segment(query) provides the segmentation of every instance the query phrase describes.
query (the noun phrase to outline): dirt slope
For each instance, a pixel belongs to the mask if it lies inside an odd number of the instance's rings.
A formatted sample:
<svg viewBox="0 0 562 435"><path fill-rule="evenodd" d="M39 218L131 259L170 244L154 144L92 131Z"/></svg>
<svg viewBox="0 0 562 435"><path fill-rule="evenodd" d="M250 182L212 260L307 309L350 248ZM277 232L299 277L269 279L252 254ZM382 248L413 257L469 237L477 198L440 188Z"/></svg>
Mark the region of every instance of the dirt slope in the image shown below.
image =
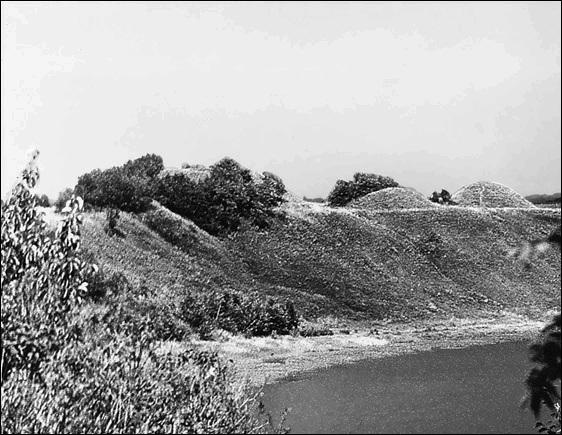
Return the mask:
<svg viewBox="0 0 562 435"><path fill-rule="evenodd" d="M506 256L508 251L523 241L548 234L560 221L560 210L540 209L517 210L479 209L440 207L423 210L392 210L376 211L350 208L332 209L319 204L295 203L284 207L288 218L266 231L247 231L225 240L212 237L188 221L162 208L140 217L123 213L119 225L124 237L109 237L103 231L104 215L88 213L84 230L85 245L105 268L124 273L135 285L144 285L163 295L190 290L204 291L213 288L232 288L290 297L297 302L297 308L308 317L332 315L361 319L407 319L452 315L466 315L503 309L511 311L548 309L560 305L560 252L552 251L539 258L532 269L526 270Z"/></svg>

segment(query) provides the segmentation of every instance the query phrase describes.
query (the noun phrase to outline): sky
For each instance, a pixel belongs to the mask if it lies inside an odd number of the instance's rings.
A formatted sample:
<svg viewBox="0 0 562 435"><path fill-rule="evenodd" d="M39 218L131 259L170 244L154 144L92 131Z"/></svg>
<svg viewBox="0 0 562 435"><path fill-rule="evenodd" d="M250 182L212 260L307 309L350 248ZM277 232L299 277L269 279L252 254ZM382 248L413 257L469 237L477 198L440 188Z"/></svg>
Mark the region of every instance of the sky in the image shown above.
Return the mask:
<svg viewBox="0 0 562 435"><path fill-rule="evenodd" d="M561 191L561 2L271 2L229 3L185 2L1 2L1 130L2 198L11 189L31 149L38 148L41 178L37 190L54 198L66 187L74 186L78 176L95 168L109 168L151 152L163 156L165 166L179 166L184 162L208 165L228 155L252 170L273 172L282 177L289 191L310 197L326 196L338 179L350 179L356 171L384 174L425 194L444 188L452 192L469 183L484 180L506 184L524 195Z"/></svg>

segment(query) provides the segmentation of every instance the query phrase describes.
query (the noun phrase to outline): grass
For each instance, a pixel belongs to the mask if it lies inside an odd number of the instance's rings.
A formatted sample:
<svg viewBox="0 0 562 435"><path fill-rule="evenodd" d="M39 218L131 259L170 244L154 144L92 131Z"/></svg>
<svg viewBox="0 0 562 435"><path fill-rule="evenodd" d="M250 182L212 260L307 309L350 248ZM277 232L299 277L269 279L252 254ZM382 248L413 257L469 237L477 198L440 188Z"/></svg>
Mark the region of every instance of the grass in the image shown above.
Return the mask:
<svg viewBox="0 0 562 435"><path fill-rule="evenodd" d="M463 187L453 194L452 200L462 206L497 207L509 207L534 208L533 204L515 191L508 187L498 183L479 181Z"/></svg>
<svg viewBox="0 0 562 435"><path fill-rule="evenodd" d="M373 210L386 209L400 209L423 208L432 208L438 206L426 198L420 193L408 188L396 187L384 189L371 193L352 201L349 206Z"/></svg>
<svg viewBox="0 0 562 435"><path fill-rule="evenodd" d="M109 237L103 230L103 214L87 213L83 232L86 249L95 253L96 259L106 271L123 273L133 286L144 286L159 297L169 298L187 291L203 292L225 289L291 298L304 318L311 319L333 315L347 319L402 320L469 315L506 309L521 313L549 309L559 304L560 253L541 256L532 270L526 270L507 257L508 251L523 241L546 235L560 222L560 209L490 209L455 207L438 207L430 209L378 211L346 208L333 209L320 204L295 203L283 205L287 218L266 230L246 230L224 239L211 237L186 220L168 211L156 211L150 219L123 213L118 225L125 237ZM187 236L177 238L177 231Z"/></svg>

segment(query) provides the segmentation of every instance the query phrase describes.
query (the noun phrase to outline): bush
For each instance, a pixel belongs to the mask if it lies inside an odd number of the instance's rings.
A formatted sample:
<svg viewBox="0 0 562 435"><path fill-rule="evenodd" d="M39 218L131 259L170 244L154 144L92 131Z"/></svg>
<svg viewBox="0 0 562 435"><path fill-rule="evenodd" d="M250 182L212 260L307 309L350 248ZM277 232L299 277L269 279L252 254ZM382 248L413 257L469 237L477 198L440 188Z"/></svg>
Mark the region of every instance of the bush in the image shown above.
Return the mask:
<svg viewBox="0 0 562 435"><path fill-rule="evenodd" d="M112 298L106 302L107 310L100 319L95 318L94 323L98 320L103 324L107 326L108 330L116 334L124 334L131 336L140 337L144 335L150 336L154 340L169 341L167 340L181 341L185 340L191 332L190 328L176 314L176 310L162 301L152 299L129 293L122 292L118 297Z"/></svg>
<svg viewBox="0 0 562 435"><path fill-rule="evenodd" d="M119 234L119 230L117 228L117 224L119 217L119 210L111 208L107 208L106 211L106 225L104 229L107 234L111 236L117 234Z"/></svg>
<svg viewBox="0 0 562 435"><path fill-rule="evenodd" d="M120 167L115 167L102 171L98 169L92 171L79 177L75 190L84 200L89 205L100 208L112 208L132 212L141 212L147 210L155 193L156 177L163 168L162 158L153 154L149 154L135 160L131 160Z"/></svg>
<svg viewBox="0 0 562 435"><path fill-rule="evenodd" d="M394 180L392 178L375 174L363 173L355 173L352 181L338 180L334 188L330 193L327 199L328 204L331 206L344 206L353 200L376 191L391 187L399 187L399 184Z"/></svg>
<svg viewBox="0 0 562 435"><path fill-rule="evenodd" d="M561 374L561 339L562 317L559 312L541 332L540 339L529 347L530 359L535 365L529 372L526 379L527 393L523 404L529 406L537 420L540 417L543 405L550 411L551 419L545 423L537 421L536 428L540 433L559 434L562 426L561 399L559 389ZM522 258L526 267L530 267L530 259L534 251L549 245L555 246L561 249L561 226L554 229L548 237L524 244L525 249Z"/></svg>
<svg viewBox="0 0 562 435"><path fill-rule="evenodd" d="M245 295L229 290L204 293L191 293L185 296L180 304L180 317L194 328L199 329L220 328L233 333L241 333L252 336L265 336L270 335L274 332L280 335L290 334L298 325L298 319L292 302L280 302L270 298L263 298L253 294Z"/></svg>
<svg viewBox="0 0 562 435"><path fill-rule="evenodd" d="M530 346L530 360L537 365L529 371L527 376L526 383L528 391L526 401L537 419L540 417L542 407L545 406L550 410L552 419L545 424L541 422L537 423L540 432L552 434L559 433L562 423L560 407L560 396L556 384L560 380L561 366L561 362L560 358L561 350L561 316L559 313L548 326L541 331L542 335L539 341Z"/></svg>
<svg viewBox="0 0 562 435"><path fill-rule="evenodd" d="M50 201L47 195L43 194L41 195L35 195L37 203L38 206L45 207L50 207Z"/></svg>
<svg viewBox="0 0 562 435"><path fill-rule="evenodd" d="M261 182L254 181L249 170L240 166L237 162L229 158L224 158L210 168L210 176L199 183L182 174L172 174L164 176L159 180L157 198L160 203L172 211L195 222L201 228L214 235L219 235L237 231L245 221L260 228L267 227L273 218L277 216L274 208L283 201L283 194L287 191L281 179L273 174L265 172Z"/></svg>
<svg viewBox="0 0 562 435"><path fill-rule="evenodd" d="M22 175L21 181L16 185L4 207L1 220L2 260L1 289L2 365L2 379L14 369L25 369L33 373L37 371L41 362L51 353L76 337L76 332L68 327L68 313L87 293L86 277L94 271L81 257L80 251L81 199L73 196L63 210L67 217L60 223L53 238L46 234L44 222L36 207L36 200L30 192L38 180L38 173L35 163L38 152Z"/></svg>
<svg viewBox="0 0 562 435"><path fill-rule="evenodd" d="M434 191L430 197L428 199L433 202L436 203L447 205L456 205L456 204L452 199L451 195L447 190L443 189L442 189L441 193Z"/></svg>
<svg viewBox="0 0 562 435"><path fill-rule="evenodd" d="M307 323L299 326L298 331L299 335L303 337L310 337L323 336L334 335L333 331L329 328L325 326L320 326Z"/></svg>

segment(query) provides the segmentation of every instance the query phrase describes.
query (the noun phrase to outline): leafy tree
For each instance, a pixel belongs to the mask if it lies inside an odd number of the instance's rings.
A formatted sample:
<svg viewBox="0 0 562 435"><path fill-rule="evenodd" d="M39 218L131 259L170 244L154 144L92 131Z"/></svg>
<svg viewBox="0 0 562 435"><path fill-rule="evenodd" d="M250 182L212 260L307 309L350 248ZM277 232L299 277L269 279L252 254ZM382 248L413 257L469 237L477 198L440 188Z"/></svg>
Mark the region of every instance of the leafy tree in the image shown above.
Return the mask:
<svg viewBox="0 0 562 435"><path fill-rule="evenodd" d="M357 172L353 177L353 181L338 180L334 188L330 193L327 199L329 206L344 206L353 200L376 191L391 187L399 187L398 183L390 177L374 174Z"/></svg>
<svg viewBox="0 0 562 435"><path fill-rule="evenodd" d="M538 421L537 426L539 432L555 434L560 432L562 422L560 408L560 393L556 385L561 379L561 317L560 312L541 332L540 340L530 346L530 360L537 365L531 369L527 376L526 383L528 391L525 403L529 405L536 418L540 417L541 409L545 406L550 410L553 419L546 424ZM559 227L552 232L546 239L536 240L526 245L527 249L523 250L525 256L532 258L534 250L542 250L542 246L549 244L561 248L561 228ZM528 265L529 258L520 258Z"/></svg>
<svg viewBox="0 0 562 435"><path fill-rule="evenodd" d="M123 169L126 174L130 176L137 176L143 178L154 179L164 168L162 157L155 154L148 154L134 160L130 160L123 165Z"/></svg>
<svg viewBox="0 0 562 435"><path fill-rule="evenodd" d="M95 207L103 208L108 207L133 212L142 212L148 208L155 194L156 177L163 168L162 158L153 154L148 154L137 159L129 161L120 167L115 167L102 171L98 169L92 171L79 177L75 191L84 198L85 202Z"/></svg>
<svg viewBox="0 0 562 435"><path fill-rule="evenodd" d="M37 203L38 206L45 207L49 207L50 205L50 201L47 195L45 194L41 194L43 195L35 195Z"/></svg>
<svg viewBox="0 0 562 435"><path fill-rule="evenodd" d="M158 183L156 199L172 211L192 220L200 227L212 234L218 235L238 230L244 221L262 228L267 226L276 215L274 208L284 200L282 195L287 191L281 179L272 173L264 173L260 182L254 180L250 171L242 166L231 158L225 158L211 166L209 177L199 182L192 181L189 177L182 174L176 174L163 176Z"/></svg>
<svg viewBox="0 0 562 435"><path fill-rule="evenodd" d="M456 203L451 199L452 197L450 193L447 190L443 189L442 189L441 193L436 192L435 190L429 198L430 201L441 204L448 205L456 205Z"/></svg>
<svg viewBox="0 0 562 435"><path fill-rule="evenodd" d="M2 260L1 286L2 290L1 324L2 328L2 379L15 368L25 368L33 373L37 371L41 362L50 354L72 339L74 332L68 328L68 312L87 292L87 277L96 270L82 260L80 253L80 232L82 199L72 196L62 211L65 215L53 238L47 235L44 222L36 206L36 199L30 192L38 180L38 173L35 163L37 152L29 166L23 171L21 180L14 188L4 207L1 220Z"/></svg>

